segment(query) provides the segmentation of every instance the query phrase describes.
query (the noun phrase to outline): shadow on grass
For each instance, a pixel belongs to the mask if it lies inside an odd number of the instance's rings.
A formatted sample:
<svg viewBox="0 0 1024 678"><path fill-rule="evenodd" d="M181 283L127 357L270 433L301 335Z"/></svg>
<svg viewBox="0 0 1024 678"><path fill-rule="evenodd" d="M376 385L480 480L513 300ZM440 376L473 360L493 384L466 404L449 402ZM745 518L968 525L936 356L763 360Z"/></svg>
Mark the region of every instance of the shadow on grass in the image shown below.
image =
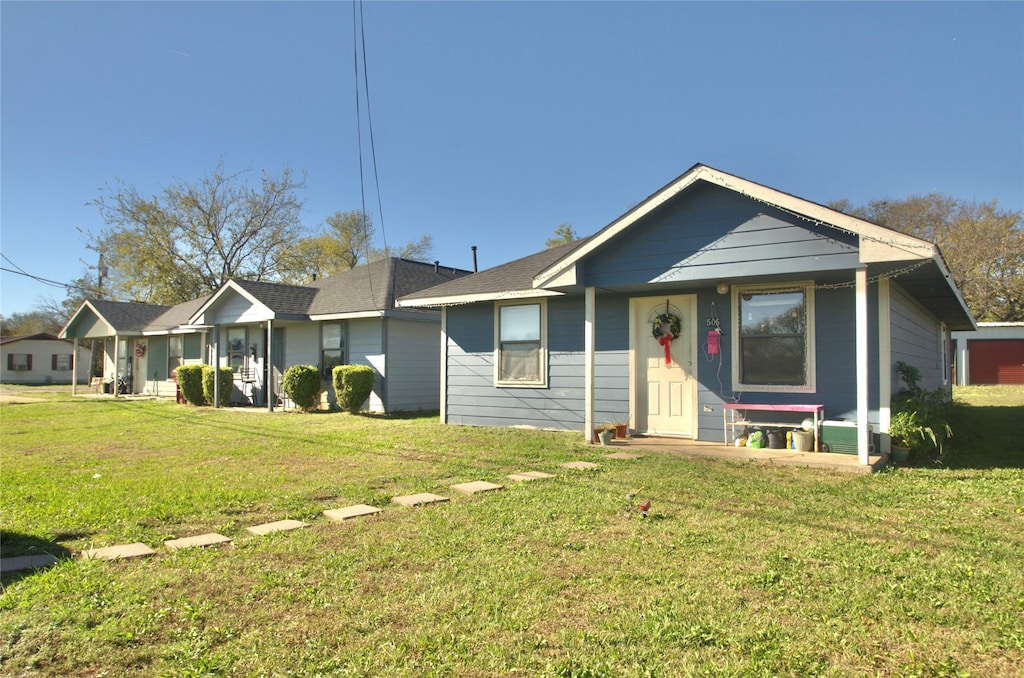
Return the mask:
<svg viewBox="0 0 1024 678"><path fill-rule="evenodd" d="M1024 406L975 406L957 402L951 413L951 425L954 435L951 441L952 447L941 460L944 466L954 469L1024 469Z"/></svg>
<svg viewBox="0 0 1024 678"><path fill-rule="evenodd" d="M59 561L71 558L72 552L57 542L66 538L75 538L80 535L74 534L59 535L53 540L47 540L37 536L3 530L0 530L0 557L6 559L27 556L51 556ZM3 573L1 583L5 587L38 571L37 569L26 569Z"/></svg>

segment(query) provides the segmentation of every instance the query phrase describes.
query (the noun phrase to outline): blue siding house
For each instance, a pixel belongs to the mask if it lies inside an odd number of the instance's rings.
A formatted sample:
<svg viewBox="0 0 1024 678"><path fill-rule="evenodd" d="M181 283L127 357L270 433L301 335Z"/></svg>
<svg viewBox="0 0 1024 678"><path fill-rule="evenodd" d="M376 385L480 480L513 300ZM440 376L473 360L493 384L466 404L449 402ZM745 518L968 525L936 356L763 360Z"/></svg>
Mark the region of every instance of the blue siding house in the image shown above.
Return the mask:
<svg viewBox="0 0 1024 678"><path fill-rule="evenodd" d="M724 404L822 405L825 419L845 421L858 428L856 452L867 465L871 434L888 431L890 396L900 388L893 365L900 359L919 368L927 388L951 388L949 331L974 329L974 322L937 246L701 164L695 166L592 236L400 298L401 307L438 307L442 309L441 410L443 421L454 424L524 426L581 431L589 440L596 424L628 422L635 433L724 442Z"/></svg>

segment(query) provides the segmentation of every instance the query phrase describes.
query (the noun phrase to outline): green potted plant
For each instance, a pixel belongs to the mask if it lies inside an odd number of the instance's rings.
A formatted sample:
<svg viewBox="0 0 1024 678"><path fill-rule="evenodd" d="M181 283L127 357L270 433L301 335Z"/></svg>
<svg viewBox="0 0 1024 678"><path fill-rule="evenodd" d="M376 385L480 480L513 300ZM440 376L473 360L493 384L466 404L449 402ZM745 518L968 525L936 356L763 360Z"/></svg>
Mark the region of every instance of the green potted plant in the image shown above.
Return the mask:
<svg viewBox="0 0 1024 678"><path fill-rule="evenodd" d="M894 399L890 420L889 433L893 447L893 457L896 462L907 461L911 452L930 455L941 454L947 442L954 435L947 419L950 403L946 393L940 389L926 390L919 385L920 373L918 369L900 360L896 365L896 371L906 386Z"/></svg>
<svg viewBox="0 0 1024 678"><path fill-rule="evenodd" d="M606 422L600 427L595 429L601 444L605 446L610 445L616 434L616 429L615 425Z"/></svg>

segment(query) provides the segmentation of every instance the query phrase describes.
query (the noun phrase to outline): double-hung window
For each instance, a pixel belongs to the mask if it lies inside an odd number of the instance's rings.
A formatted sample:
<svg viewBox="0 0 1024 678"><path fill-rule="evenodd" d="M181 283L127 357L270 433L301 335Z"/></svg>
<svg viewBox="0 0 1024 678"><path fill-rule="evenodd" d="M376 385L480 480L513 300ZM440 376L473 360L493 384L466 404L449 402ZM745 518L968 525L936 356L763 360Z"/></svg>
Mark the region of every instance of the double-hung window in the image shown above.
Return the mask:
<svg viewBox="0 0 1024 678"><path fill-rule="evenodd" d="M25 353L10 353L7 357L7 369L11 371L30 371L32 368L32 355Z"/></svg>
<svg viewBox="0 0 1024 678"><path fill-rule="evenodd" d="M734 388L738 390L812 392L815 387L813 313L813 285L808 283L780 286L734 287L738 346L733 358Z"/></svg>
<svg viewBox="0 0 1024 678"><path fill-rule="evenodd" d="M542 301L528 303L498 304L496 308L496 381L499 386L545 386L547 382L546 317L546 304Z"/></svg>
<svg viewBox="0 0 1024 678"><path fill-rule="evenodd" d="M334 367L345 364L345 324L341 322L334 323L322 323L321 328L321 340L322 344L321 369L323 377L331 380Z"/></svg>
<svg viewBox="0 0 1024 678"><path fill-rule="evenodd" d="M54 371L70 371L72 368L72 354L52 354L51 365L51 369Z"/></svg>
<svg viewBox="0 0 1024 678"><path fill-rule="evenodd" d="M179 335L172 335L168 337L168 368L167 376L170 380L172 372L183 364L183 337Z"/></svg>
<svg viewBox="0 0 1024 678"><path fill-rule="evenodd" d="M245 327L234 327L227 330L227 346L228 364L233 371L237 372L246 366L246 348L247 332Z"/></svg>

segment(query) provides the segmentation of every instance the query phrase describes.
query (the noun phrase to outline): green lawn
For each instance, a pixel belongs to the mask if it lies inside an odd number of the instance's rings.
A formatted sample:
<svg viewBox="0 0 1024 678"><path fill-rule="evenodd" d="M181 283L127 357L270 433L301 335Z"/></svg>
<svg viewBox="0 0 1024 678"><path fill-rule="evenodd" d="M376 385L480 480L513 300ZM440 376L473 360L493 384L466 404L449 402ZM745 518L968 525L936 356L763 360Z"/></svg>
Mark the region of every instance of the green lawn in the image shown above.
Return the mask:
<svg viewBox="0 0 1024 678"><path fill-rule="evenodd" d="M0 405L0 523L4 556L45 550L67 555L98 546L141 541L159 550L156 556L124 563L66 559L51 569L4 577L0 606L0 675L301 676L849 676L1024 675L1024 387L959 389L953 452L940 462L859 475L649 454L639 461L609 461L574 435L439 425L430 417L399 419L200 408L159 401L117 401L6 387L43 398L43 402ZM163 540L215 531L236 539L230 548L167 552ZM453 497L448 504L406 510L389 504L392 495L429 491ZM333 525L320 512L359 502L386 508L377 515ZM249 537L245 527L286 517L308 521L311 528L263 537ZM448 486L473 479L504 483L506 489L472 497L455 496ZM523 469L556 473L555 479L516 484L504 476ZM627 493L653 499L648 519L626 512ZM577 458L601 462L597 472L567 472L558 465Z"/></svg>

